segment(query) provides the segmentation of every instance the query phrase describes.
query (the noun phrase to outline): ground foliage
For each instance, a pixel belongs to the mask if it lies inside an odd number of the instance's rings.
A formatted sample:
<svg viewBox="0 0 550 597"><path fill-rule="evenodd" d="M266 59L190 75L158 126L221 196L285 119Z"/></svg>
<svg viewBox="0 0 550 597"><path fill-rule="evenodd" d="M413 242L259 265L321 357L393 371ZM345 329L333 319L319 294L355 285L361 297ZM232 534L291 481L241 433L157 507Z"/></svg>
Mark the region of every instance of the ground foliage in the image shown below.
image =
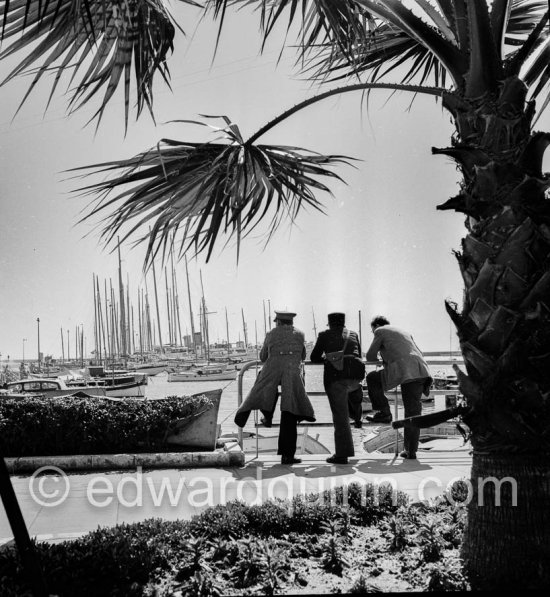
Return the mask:
<svg viewBox="0 0 550 597"><path fill-rule="evenodd" d="M161 400L145 400L125 399L114 401L102 398L79 398L68 396L44 399L45 398L0 399L0 449L4 457L124 453L131 452L146 452L175 451L165 443L165 434L170 424L211 406L211 402L205 395L180 397L174 396Z"/></svg>
<svg viewBox="0 0 550 597"><path fill-rule="evenodd" d="M465 522L465 507L456 494L427 503L409 504L407 495L383 486L378 494L374 486L349 485L347 505L342 489L250 506L238 501L210 508L189 521L169 521L150 519L143 522L99 529L73 541L56 544L41 543L36 546L50 593L61 596L122 595L155 597L166 596L181 597L185 596L303 594L350 592L464 590L469 588L458 553ZM10 597L31 594L15 547L7 547L0 554L0 594Z"/></svg>

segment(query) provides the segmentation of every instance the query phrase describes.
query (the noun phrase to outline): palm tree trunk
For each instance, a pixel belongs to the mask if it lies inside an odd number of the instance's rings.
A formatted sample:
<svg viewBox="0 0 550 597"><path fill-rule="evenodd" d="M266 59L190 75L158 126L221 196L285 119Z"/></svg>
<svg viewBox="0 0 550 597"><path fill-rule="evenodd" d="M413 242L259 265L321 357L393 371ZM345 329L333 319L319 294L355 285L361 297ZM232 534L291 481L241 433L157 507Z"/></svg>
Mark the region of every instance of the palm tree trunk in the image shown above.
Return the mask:
<svg viewBox="0 0 550 597"><path fill-rule="evenodd" d="M473 588L534 588L546 586L550 578L550 204L546 197L550 184L541 171L543 153L550 141L550 135L530 132L534 106L525 102L525 86L516 78L510 78L501 85L498 93L473 100L454 94L444 98L445 107L453 113L458 133L452 147L432 151L448 155L457 161L464 176L461 192L438 208L464 212L469 233L462 241L462 250L456 254L465 285L464 301L461 312L455 303L447 302L447 310L456 326L467 372L458 372L459 384L471 411L463 418L471 431L473 462L471 480L473 495L468 507L468 521L463 548L463 555Z"/></svg>
<svg viewBox="0 0 550 597"><path fill-rule="evenodd" d="M474 452L471 479L472 494L468 507L468 520L463 544L462 555L467 567L473 588L483 590L535 589L550 586L549 562L550 558L550 483L548 458L543 455L482 454Z"/></svg>

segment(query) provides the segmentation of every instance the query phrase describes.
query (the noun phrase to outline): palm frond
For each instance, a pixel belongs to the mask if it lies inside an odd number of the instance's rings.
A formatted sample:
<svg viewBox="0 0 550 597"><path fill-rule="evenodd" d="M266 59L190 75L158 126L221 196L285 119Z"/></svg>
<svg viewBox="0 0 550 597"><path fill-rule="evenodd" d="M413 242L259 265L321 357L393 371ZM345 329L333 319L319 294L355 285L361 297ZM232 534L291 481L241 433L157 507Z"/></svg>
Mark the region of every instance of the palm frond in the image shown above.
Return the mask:
<svg viewBox="0 0 550 597"><path fill-rule="evenodd" d="M506 27L504 42L506 45L514 47L523 45L536 26L549 8L547 0L513 0L510 10L508 21Z"/></svg>
<svg viewBox="0 0 550 597"><path fill-rule="evenodd" d="M354 0L279 0L275 2L271 0L209 0L206 5L214 10L214 15L219 18L221 27L228 6L254 4L261 13L260 25L264 36L264 43L272 33L276 26L285 19L287 32L297 23L299 30L299 41L303 52L320 43L329 43L338 47L342 53L352 55L352 47L356 40L364 35L365 29L365 22L369 14Z"/></svg>
<svg viewBox="0 0 550 597"><path fill-rule="evenodd" d="M339 163L350 163L351 158L335 155L323 155L296 147L259 145L236 141L241 136L233 124L218 130L225 135L225 142L197 143L164 139L155 147L130 159L99 164L85 168L92 174L108 174L108 180L83 187L77 191L93 198L83 220L108 212L101 222L103 239L108 245L120 235L121 243L134 236L140 228L147 230L134 244L148 240L146 264L178 233L184 253L192 247L198 253L206 250L208 261L219 236L236 236L237 244L259 224L270 216L270 236L286 218L293 222L302 208L307 206L322 211L322 205L315 195L317 191L331 192L319 178L342 179L329 169Z"/></svg>
<svg viewBox="0 0 550 597"><path fill-rule="evenodd" d="M546 29L548 22L548 13L549 5L545 3L544 7L538 2L529 2L525 3L520 3L523 9L519 15L516 7L516 12L511 13L510 23L508 30L510 32L508 40L520 48L506 56L506 70L509 75L517 75L525 64L529 61L532 56L548 38L548 33Z"/></svg>
<svg viewBox="0 0 550 597"><path fill-rule="evenodd" d="M304 71L314 78L329 81L340 80L355 77L361 80L380 81L393 72L398 72L400 83L407 84L417 82L424 85L430 78L436 86L444 86L448 72L433 53L400 30L386 23L379 23L378 27L372 30L368 40L355 46L355 57L351 60L333 47L316 48L316 55L307 61ZM403 70L403 65L408 65L409 69Z"/></svg>
<svg viewBox="0 0 550 597"><path fill-rule="evenodd" d="M138 117L146 104L152 116L152 82L157 71L169 85L169 72L165 59L172 46L175 30L174 22L161 0L49 0L0 0L0 12L2 16L1 39L11 42L0 54L1 59L24 52L24 57L1 84L6 83L15 77L34 69L34 77L19 107L23 104L36 85L45 74L52 72L56 74L51 91L52 95L66 69L72 70L71 82L76 80L81 70L86 69L72 91L69 110L78 109L104 89L100 107L93 116L99 121L107 104L122 81L124 89L126 125L128 120L131 70L133 65L136 88L136 108ZM190 4L197 5L193 0L182 0Z"/></svg>
<svg viewBox="0 0 550 597"><path fill-rule="evenodd" d="M397 2L382 0L376 2L369 0L357 0L368 17L368 24L364 25L364 33L351 43L352 52L342 52L338 46L328 43L311 47L303 72L317 79L337 80L352 76L378 82L386 75L397 72L401 83L426 82L431 79L437 86L444 85L449 74L457 85L467 66L467 53L459 48L455 21L451 17L454 13L450 8L450 3L434 3L423 0L417 1L418 8L423 11L424 19L420 18ZM408 70L403 71L403 65L408 65Z"/></svg>

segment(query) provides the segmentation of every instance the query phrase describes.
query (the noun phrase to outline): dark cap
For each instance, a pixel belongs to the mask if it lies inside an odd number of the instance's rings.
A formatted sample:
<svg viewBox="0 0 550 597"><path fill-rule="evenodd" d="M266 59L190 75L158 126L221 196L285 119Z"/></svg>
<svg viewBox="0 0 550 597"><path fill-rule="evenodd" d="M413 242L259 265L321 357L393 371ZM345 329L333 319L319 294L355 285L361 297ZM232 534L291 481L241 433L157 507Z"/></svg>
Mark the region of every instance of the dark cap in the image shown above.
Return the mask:
<svg viewBox="0 0 550 597"><path fill-rule="evenodd" d="M292 322L294 317L296 316L296 313L287 311L279 311L275 310L275 316L274 321L280 320L281 321L288 321Z"/></svg>
<svg viewBox="0 0 550 597"><path fill-rule="evenodd" d="M328 313L328 325L344 325L345 323L345 313L339 312Z"/></svg>

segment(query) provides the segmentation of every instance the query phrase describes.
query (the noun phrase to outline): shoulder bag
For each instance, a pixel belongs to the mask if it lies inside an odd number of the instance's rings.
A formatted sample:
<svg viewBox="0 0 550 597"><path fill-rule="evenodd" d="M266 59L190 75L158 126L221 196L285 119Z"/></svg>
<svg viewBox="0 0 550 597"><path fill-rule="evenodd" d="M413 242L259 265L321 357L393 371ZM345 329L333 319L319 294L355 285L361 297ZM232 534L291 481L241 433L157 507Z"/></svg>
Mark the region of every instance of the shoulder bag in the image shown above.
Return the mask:
<svg viewBox="0 0 550 597"><path fill-rule="evenodd" d="M348 342L349 336L349 332L346 328L346 333L344 345L342 350L333 352L326 352L325 357L327 362L338 371L342 371L344 367L344 352Z"/></svg>

